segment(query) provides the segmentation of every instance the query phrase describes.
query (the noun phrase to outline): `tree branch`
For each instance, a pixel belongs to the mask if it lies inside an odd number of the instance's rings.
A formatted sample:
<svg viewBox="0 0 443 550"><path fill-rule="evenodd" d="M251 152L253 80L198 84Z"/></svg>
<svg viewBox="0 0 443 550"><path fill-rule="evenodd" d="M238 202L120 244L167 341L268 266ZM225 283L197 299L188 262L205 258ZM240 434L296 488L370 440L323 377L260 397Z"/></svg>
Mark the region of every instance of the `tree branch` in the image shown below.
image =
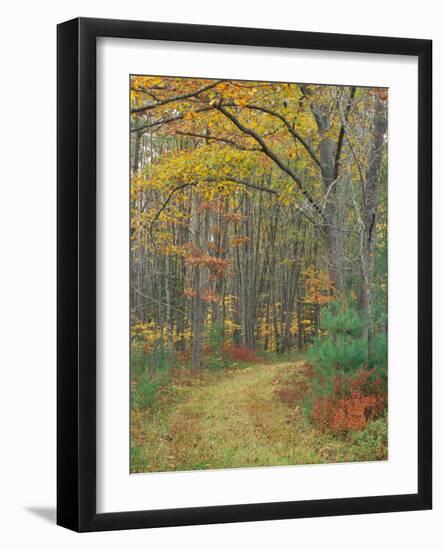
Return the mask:
<svg viewBox="0 0 443 550"><path fill-rule="evenodd" d="M278 157L275 153L265 142L262 137L253 130L245 126L231 113L222 105L220 104L214 106L230 120L239 129L244 133L252 137L260 144L262 152L266 154L281 170L290 176L292 180L296 182L299 189L308 202L317 213L326 221L328 221L325 217L321 209L314 200L306 189L305 189L302 181L297 174Z"/></svg>
<svg viewBox="0 0 443 550"><path fill-rule="evenodd" d="M202 93L208 90L213 88L222 82L222 79L217 81L196 90L185 94L178 95L146 105L140 107L132 108L130 113L137 113L145 111L154 109L161 106L177 101L188 99L197 96Z"/></svg>
<svg viewBox="0 0 443 550"><path fill-rule="evenodd" d="M267 108L256 105L246 105L245 107L252 110L257 110L265 113L275 117L282 121L294 139L302 144L315 163L321 168L321 164L319 159L314 151L310 145L306 141L293 127L285 117L279 113L278 113Z"/></svg>
<svg viewBox="0 0 443 550"><path fill-rule="evenodd" d="M236 178L232 176L221 176L218 178L209 178L208 181L215 182L224 180L229 181L260 191L269 193L278 196L279 194L277 191L268 187L258 185L242 179Z"/></svg>
<svg viewBox="0 0 443 550"><path fill-rule="evenodd" d="M175 133L178 135L185 136L194 137L207 140L212 140L229 144L241 150L248 151L261 151L261 149L257 147L251 147L249 148L236 143L235 141L227 138L212 136L214 135L207 135L190 132L186 132L177 130Z"/></svg>
<svg viewBox="0 0 443 550"><path fill-rule="evenodd" d="M153 236L153 227L156 222L161 214L165 209L167 207L173 196L176 192L187 187L194 186L198 183L185 183L175 187L169 194L167 198L154 217L151 221L149 230L150 237L155 249L156 248L155 243Z"/></svg>
<svg viewBox="0 0 443 550"><path fill-rule="evenodd" d="M144 298L153 302L159 305L168 306L165 303L152 297L145 294L136 288L135 287L135 292ZM169 308L170 307L181 313L185 314L187 313L183 310L171 304L169 304Z"/></svg>
<svg viewBox="0 0 443 550"><path fill-rule="evenodd" d="M356 92L356 86L351 87L350 95L346 104L344 118L342 122L338 139L335 157L334 166L334 180L337 180L339 173L339 169L340 159L345 133L345 125L347 124L351 107L352 107L352 102Z"/></svg>
<svg viewBox="0 0 443 550"><path fill-rule="evenodd" d="M154 127L183 119L186 113L183 113L169 117L152 122L136 128L131 128L131 132L148 130ZM214 106L207 106L200 108L193 111L195 113L200 113L209 111L215 108Z"/></svg>

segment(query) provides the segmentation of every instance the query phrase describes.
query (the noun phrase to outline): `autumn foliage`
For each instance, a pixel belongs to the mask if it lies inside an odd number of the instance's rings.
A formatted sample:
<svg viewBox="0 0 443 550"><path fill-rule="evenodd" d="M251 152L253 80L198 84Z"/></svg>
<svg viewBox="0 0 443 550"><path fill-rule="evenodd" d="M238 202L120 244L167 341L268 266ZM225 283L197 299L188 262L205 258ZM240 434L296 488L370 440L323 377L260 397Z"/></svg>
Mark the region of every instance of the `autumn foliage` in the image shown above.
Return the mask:
<svg viewBox="0 0 443 550"><path fill-rule="evenodd" d="M387 406L387 397L382 388L381 378L376 376L373 370L361 368L354 377L336 377L333 393L325 397L314 398L312 409L312 424L322 430L329 429L334 432L360 431L364 429L369 421L374 419L381 415Z"/></svg>
<svg viewBox="0 0 443 550"><path fill-rule="evenodd" d="M388 89L355 86L131 75L130 82L130 249L131 388L136 442L130 458L133 472L243 465L333 462L345 457L355 460L379 456L380 441L386 442L387 318L387 109ZM228 447L226 421L232 414L234 427L241 413L253 451L233 437L234 449ZM216 415L220 421L220 450L214 445ZM350 453L343 453L343 440L356 437ZM195 441L186 435L195 427ZM174 415L181 402L184 414ZM258 447L263 457L252 458ZM224 400L224 392L236 397ZM284 448L284 433L290 443ZM151 430L158 419L158 430Z"/></svg>
<svg viewBox="0 0 443 550"><path fill-rule="evenodd" d="M312 365L308 365L301 376L293 377L283 385L279 385L276 391L276 396L283 402L292 407L299 405L303 406L310 402L310 419L313 426L321 431L329 430L334 433L344 433L364 430L370 420L374 420L384 413L387 405L387 396L381 378L377 376L374 370L363 367L359 369L355 375L335 375L331 391L324 396L319 389L325 381L316 377L315 372Z"/></svg>

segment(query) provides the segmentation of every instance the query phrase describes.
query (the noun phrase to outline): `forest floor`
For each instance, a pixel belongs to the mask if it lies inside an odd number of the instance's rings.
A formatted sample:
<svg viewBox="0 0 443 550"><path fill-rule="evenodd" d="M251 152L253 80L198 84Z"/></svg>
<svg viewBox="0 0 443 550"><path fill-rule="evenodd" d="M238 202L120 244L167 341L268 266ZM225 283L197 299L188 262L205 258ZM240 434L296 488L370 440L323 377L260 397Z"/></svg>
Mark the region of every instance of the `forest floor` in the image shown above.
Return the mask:
<svg viewBox="0 0 443 550"><path fill-rule="evenodd" d="M326 463L358 460L363 457L358 451L359 444L351 435L339 437L335 435L321 433L309 424L298 407L290 407L276 397L276 390L285 378L297 376L304 377L304 361L253 365L240 369L230 369L217 373L204 373L195 381L195 377L175 380L160 398L154 412L146 410L132 412L131 431L132 448L131 453L131 472L208 469L284 465Z"/></svg>

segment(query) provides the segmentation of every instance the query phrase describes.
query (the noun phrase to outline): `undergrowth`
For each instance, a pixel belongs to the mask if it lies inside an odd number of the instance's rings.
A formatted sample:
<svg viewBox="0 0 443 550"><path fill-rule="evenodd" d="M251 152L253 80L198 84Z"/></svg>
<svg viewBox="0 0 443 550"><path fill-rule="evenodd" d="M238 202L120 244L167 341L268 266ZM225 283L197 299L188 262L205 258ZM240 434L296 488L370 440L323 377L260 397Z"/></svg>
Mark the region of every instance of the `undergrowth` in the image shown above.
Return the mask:
<svg viewBox="0 0 443 550"><path fill-rule="evenodd" d="M300 408L306 418L317 430L340 434L362 432L366 430L370 423L385 414L387 407L387 343L385 333L379 332L375 337L373 351L369 354L364 322L352 301L349 301L346 308L339 302L330 304L323 313L321 335L315 339L307 355L309 362L305 368L303 377L297 376L279 386L276 392L278 398L290 406Z"/></svg>

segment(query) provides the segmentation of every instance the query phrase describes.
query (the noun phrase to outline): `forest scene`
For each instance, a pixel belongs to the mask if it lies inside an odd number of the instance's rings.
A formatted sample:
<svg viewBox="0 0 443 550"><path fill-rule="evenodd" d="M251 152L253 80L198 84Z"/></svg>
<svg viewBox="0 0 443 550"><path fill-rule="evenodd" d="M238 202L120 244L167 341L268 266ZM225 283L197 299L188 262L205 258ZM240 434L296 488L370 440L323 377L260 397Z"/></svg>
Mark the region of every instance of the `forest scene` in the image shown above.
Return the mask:
<svg viewBox="0 0 443 550"><path fill-rule="evenodd" d="M387 339L388 163L388 89L354 86L130 75L130 241L131 473L375 461L388 459Z"/></svg>

